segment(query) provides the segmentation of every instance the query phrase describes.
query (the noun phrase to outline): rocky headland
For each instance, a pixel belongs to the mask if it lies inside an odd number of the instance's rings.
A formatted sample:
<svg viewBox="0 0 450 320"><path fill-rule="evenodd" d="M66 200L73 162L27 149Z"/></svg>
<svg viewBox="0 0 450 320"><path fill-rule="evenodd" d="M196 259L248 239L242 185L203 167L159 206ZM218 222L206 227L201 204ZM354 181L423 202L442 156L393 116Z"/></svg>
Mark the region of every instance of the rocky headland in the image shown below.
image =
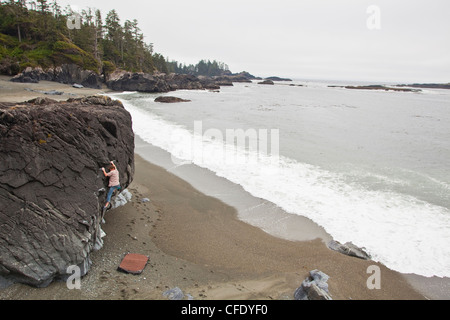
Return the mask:
<svg viewBox="0 0 450 320"><path fill-rule="evenodd" d="M106 85L109 89L116 91L135 91L152 93L167 92L178 90L218 90L222 86L233 86L233 82L246 82L250 83L254 77L246 73L217 76L212 77L204 76L198 76L186 74L179 74L173 73L169 74L159 73L155 74L139 73L134 73L123 71L117 71L109 76Z"/></svg>
<svg viewBox="0 0 450 320"><path fill-rule="evenodd" d="M22 72L13 77L10 81L25 83L37 83L40 81L52 81L67 84L76 84L88 88L100 89L104 84L108 89L115 91L134 91L152 93L160 93L178 90L218 90L222 86L233 86L233 82L251 82L255 79L259 79L246 72L211 77L207 76L197 76L188 74L164 73L156 73L130 72L119 69L108 75L101 75L89 70L83 70L79 66L71 64L66 64L59 67L46 69L45 70L40 67L33 68L29 67Z"/></svg>

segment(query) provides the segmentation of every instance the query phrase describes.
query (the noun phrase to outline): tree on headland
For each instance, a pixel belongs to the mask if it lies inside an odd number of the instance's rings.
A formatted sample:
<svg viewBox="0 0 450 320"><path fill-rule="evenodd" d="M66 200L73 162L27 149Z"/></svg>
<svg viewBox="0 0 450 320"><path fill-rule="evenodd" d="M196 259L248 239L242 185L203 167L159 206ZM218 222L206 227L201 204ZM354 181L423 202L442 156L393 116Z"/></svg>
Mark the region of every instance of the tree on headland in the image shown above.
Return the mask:
<svg viewBox="0 0 450 320"><path fill-rule="evenodd" d="M169 72L173 72L183 74L190 74L198 76L215 76L226 75L231 73L227 65L221 62L214 60L213 61L207 60L203 60L199 61L196 65L184 65L174 60L169 62L167 58L167 67Z"/></svg>
<svg viewBox="0 0 450 320"><path fill-rule="evenodd" d="M49 5L47 1L48 0L37 0L38 5L38 9L43 15L48 12L50 6Z"/></svg>
<svg viewBox="0 0 450 320"><path fill-rule="evenodd" d="M113 62L118 66L123 56L123 31L122 27L120 23L120 18L114 8L107 14L105 22L105 26L106 35L104 39L105 57L107 60L111 60Z"/></svg>
<svg viewBox="0 0 450 320"><path fill-rule="evenodd" d="M107 13L105 20L103 20L101 10L86 7L81 13L74 12L69 5L63 11L57 1L41 0L34 1L18 0L0 1L0 66L0 73L12 73L11 65L15 65L13 74L29 66L51 67L63 63L75 63L85 68L96 71L101 73L103 64L107 63L106 70L110 73L112 66L126 70L147 72L152 73L156 70L153 61L153 45L144 42L144 38L137 20L127 21L122 25L118 13L114 9ZM79 27L75 28L68 28L68 20L72 21L75 15L81 19Z"/></svg>
<svg viewBox="0 0 450 320"><path fill-rule="evenodd" d="M66 63L76 64L86 69L107 75L119 68L127 71L151 73L157 72L168 73L172 72L197 75L214 76L230 73L226 64L212 60L201 60L197 65L188 65L166 58L160 53L154 52L153 42L146 42L138 21L134 19L121 22L118 12L114 9L108 12L104 19L100 10L93 8L86 8L79 13L73 11L69 5L62 9L56 0L10 0L0 1L0 73L7 74L14 74L23 70L27 67L40 67L45 68L57 66ZM77 27L69 27L74 18L77 17Z"/></svg>
<svg viewBox="0 0 450 320"><path fill-rule="evenodd" d="M17 31L17 37L19 42L22 42L22 33L21 28L25 21L26 10L25 9L25 3L22 1L18 1L17 4L14 0L10 0L9 4L5 8L5 13L9 13L10 14L9 18L14 17L14 21L11 24L12 27L15 26ZM7 18L7 16L4 17Z"/></svg>
<svg viewBox="0 0 450 320"><path fill-rule="evenodd" d="M160 72L167 73L169 72L167 66L166 61L163 55L159 54L160 53L155 53L154 56L154 62L155 66Z"/></svg>

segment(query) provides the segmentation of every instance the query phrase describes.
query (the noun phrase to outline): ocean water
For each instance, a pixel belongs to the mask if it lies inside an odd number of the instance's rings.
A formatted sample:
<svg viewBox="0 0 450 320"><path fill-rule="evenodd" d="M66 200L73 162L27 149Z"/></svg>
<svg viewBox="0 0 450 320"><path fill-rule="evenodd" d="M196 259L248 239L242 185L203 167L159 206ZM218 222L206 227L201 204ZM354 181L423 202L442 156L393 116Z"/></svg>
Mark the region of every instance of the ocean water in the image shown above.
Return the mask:
<svg viewBox="0 0 450 320"><path fill-rule="evenodd" d="M220 92L182 90L165 94L191 100L186 103L165 104L153 102L159 94L128 92L111 95L123 102L125 107L132 115L135 134L145 141L170 153L174 164L179 166L192 163L240 186L254 196L269 201L290 214L307 217L325 229L334 239L343 243L349 241L367 250L374 259L397 271L425 276L450 277L450 175L448 162L450 158L450 92L443 90L423 90L419 93L344 89L327 87L337 83L294 81L295 86L280 82L270 86L253 83L236 83L231 87L222 87Z"/></svg>

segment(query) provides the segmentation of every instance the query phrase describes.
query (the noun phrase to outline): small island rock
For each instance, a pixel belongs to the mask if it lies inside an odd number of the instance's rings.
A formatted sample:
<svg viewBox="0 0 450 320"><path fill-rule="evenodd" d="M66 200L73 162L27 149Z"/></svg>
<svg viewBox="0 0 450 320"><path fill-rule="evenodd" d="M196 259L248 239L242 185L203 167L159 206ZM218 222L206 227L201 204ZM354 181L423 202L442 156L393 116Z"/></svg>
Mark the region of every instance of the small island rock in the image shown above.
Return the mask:
<svg viewBox="0 0 450 320"><path fill-rule="evenodd" d="M188 102L192 101L190 100L186 100L181 98L170 96L159 96L154 100L155 102L168 103Z"/></svg>

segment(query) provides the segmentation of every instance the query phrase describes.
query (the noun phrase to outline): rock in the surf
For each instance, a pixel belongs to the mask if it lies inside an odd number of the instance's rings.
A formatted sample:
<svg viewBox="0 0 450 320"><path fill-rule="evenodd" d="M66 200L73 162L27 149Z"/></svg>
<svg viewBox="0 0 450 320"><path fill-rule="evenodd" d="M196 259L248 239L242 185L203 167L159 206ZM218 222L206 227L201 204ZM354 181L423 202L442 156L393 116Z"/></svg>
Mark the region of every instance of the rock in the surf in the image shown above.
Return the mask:
<svg viewBox="0 0 450 320"><path fill-rule="evenodd" d="M341 253L347 255L355 257L366 260L370 260L371 256L362 248L357 247L357 246L350 242L346 242L345 244L341 244L340 242L333 240L332 240L328 243L328 247L333 250Z"/></svg>

